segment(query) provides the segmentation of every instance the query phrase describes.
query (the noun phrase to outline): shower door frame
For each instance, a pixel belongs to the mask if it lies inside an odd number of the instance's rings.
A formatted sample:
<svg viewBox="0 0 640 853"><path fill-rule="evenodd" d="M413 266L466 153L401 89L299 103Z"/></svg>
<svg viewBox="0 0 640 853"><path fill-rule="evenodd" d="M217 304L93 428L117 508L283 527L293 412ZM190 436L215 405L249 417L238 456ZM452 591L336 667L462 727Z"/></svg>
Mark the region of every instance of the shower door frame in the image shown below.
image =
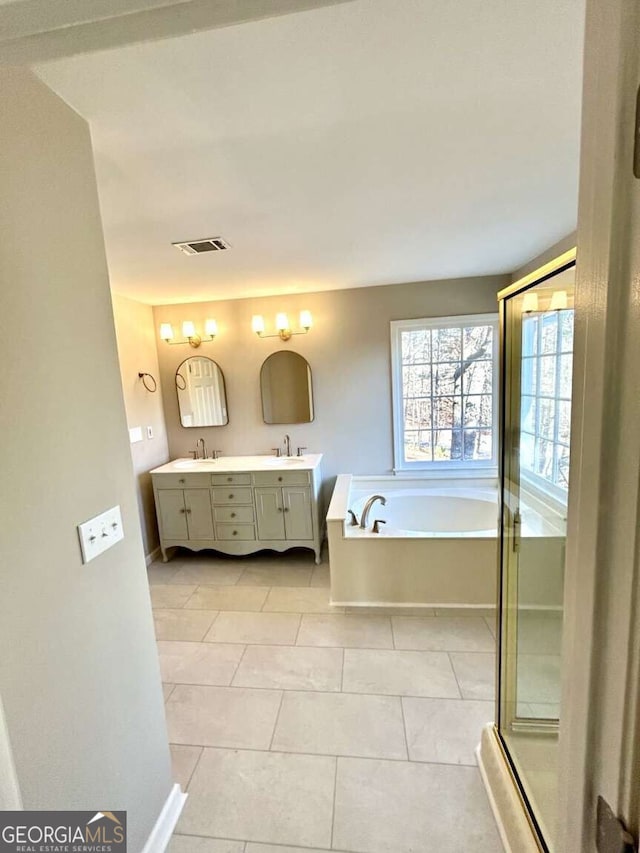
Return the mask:
<svg viewBox="0 0 640 853"><path fill-rule="evenodd" d="M498 293L499 310L500 366L499 392L500 400L499 433L500 448L499 463L500 535L498 553L498 601L496 642L496 708L495 713L497 738L526 811L528 819L541 851L547 853L548 848L508 745L502 735L503 724L517 720L516 727L540 733L558 733L558 723L551 720L529 720L525 718L518 719L515 670L517 635L508 621L508 630L504 630L508 608L517 605L517 593L514 601L513 585L507 584L505 566L513 557L514 519L513 508L504 504L507 480L513 483L514 447L514 436L520 436L520 374L516 375L517 394L508 394L508 377L513 375L513 363L520 364L521 340L514 349L507 326L507 308L509 299L528 290L576 265L576 248L574 247L520 279ZM520 484L519 465L516 468L518 489Z"/></svg>

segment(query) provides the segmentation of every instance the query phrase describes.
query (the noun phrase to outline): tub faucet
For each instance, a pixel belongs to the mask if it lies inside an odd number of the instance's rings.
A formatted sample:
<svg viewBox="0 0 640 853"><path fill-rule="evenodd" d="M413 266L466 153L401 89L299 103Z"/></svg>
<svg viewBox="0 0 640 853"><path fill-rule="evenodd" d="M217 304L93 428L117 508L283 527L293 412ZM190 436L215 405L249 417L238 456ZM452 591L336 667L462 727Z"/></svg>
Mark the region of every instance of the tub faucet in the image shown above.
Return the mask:
<svg viewBox="0 0 640 853"><path fill-rule="evenodd" d="M196 443L196 445L197 449L198 449L201 443L202 446L202 459L206 459L206 447L204 438L199 438ZM198 450L197 451L196 449L196 454L198 451Z"/></svg>
<svg viewBox="0 0 640 853"><path fill-rule="evenodd" d="M381 495L372 495L366 502L363 509L360 524L360 529L366 529L368 518L369 513L373 504L378 500L380 501L383 506L386 505L386 498Z"/></svg>
<svg viewBox="0 0 640 853"><path fill-rule="evenodd" d="M287 433L284 438L285 447L286 449L286 453L287 457L291 457L291 442L290 437Z"/></svg>

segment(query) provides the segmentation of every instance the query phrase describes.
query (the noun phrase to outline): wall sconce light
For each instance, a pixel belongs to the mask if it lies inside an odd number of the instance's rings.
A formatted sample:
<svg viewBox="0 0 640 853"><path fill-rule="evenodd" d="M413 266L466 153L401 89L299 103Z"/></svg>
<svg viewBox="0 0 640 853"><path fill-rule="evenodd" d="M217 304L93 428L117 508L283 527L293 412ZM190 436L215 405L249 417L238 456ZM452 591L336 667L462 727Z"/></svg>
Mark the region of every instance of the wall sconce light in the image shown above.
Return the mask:
<svg viewBox="0 0 640 853"><path fill-rule="evenodd" d="M523 300L522 307L522 313L528 313L533 312L538 310L538 297L536 293L525 293Z"/></svg>
<svg viewBox="0 0 640 853"><path fill-rule="evenodd" d="M263 315L254 315L252 318L252 331L262 338L278 337L284 341L289 340L293 335L306 334L312 326L313 322L311 312L307 310L300 311L299 320L300 330L292 330L286 313L282 312L277 314L275 324L277 332L274 334L264 334L265 326Z"/></svg>
<svg viewBox="0 0 640 853"><path fill-rule="evenodd" d="M188 344L195 348L199 347L202 342L203 338L195 332L195 324L191 321L184 321L182 325L182 335L187 340L173 340L174 336L172 325L169 323L162 323L160 326L160 338L169 344ZM215 319L207 319L205 322L205 340L213 340L218 332L217 323Z"/></svg>
<svg viewBox="0 0 640 853"><path fill-rule="evenodd" d="M553 311L556 310L562 310L568 308L568 303L567 292L563 290L553 292L551 300L549 310Z"/></svg>

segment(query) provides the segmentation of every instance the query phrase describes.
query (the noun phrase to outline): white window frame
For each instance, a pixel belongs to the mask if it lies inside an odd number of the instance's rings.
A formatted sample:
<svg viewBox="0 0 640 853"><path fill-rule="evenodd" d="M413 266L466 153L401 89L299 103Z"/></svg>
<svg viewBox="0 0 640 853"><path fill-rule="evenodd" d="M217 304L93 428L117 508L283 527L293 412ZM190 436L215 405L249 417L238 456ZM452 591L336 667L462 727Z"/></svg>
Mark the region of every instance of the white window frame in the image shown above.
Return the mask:
<svg viewBox="0 0 640 853"><path fill-rule="evenodd" d="M551 506L554 511L566 513L568 502L568 491L527 468L521 462L520 467L520 475L523 485L539 500ZM558 412L557 403L561 401L571 403L571 395L568 399L555 394L551 396L539 394L539 373L538 374L535 394L527 394L521 393L521 397L529 396L536 400L536 413L540 399L550 399L554 401L554 439L546 439L554 445L554 455L556 445L568 446L556 439L558 427ZM525 355L523 343L521 354L521 361L526 358L538 361L543 355L540 351L541 343L539 329L538 333L538 354ZM570 352L558 349L554 352L547 354L556 357L556 388L557 386L557 376L560 370L560 357ZM530 430L523 430L521 425L521 432L533 437L534 441L539 437L535 426L533 434ZM553 312L537 312L541 317L546 313ZM539 371L539 365L535 367ZM573 356L573 347L571 351Z"/></svg>
<svg viewBox="0 0 640 853"><path fill-rule="evenodd" d="M468 477L496 477L498 472L499 412L499 322L497 313L487 313L390 321L391 347L392 395L394 457L394 473L420 472L423 476ZM452 328L462 328L475 325L489 325L493 326L492 377L492 459L478 460L420 461L412 462L404 460L404 432L401 335L403 331L415 329Z"/></svg>

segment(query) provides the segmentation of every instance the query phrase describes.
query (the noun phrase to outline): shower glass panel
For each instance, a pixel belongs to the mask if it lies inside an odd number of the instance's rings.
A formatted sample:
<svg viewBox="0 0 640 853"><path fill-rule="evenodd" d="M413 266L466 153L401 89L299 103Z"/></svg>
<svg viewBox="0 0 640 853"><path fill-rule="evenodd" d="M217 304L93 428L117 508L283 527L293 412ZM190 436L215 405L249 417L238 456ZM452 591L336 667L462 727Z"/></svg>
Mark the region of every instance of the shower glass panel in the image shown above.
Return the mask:
<svg viewBox="0 0 640 853"><path fill-rule="evenodd" d="M498 730L542 841L553 853L556 825L558 728L561 717L560 696L564 570L569 473L575 262L573 254L542 270L540 277L533 276L501 293L503 406L502 415L502 500Z"/></svg>

